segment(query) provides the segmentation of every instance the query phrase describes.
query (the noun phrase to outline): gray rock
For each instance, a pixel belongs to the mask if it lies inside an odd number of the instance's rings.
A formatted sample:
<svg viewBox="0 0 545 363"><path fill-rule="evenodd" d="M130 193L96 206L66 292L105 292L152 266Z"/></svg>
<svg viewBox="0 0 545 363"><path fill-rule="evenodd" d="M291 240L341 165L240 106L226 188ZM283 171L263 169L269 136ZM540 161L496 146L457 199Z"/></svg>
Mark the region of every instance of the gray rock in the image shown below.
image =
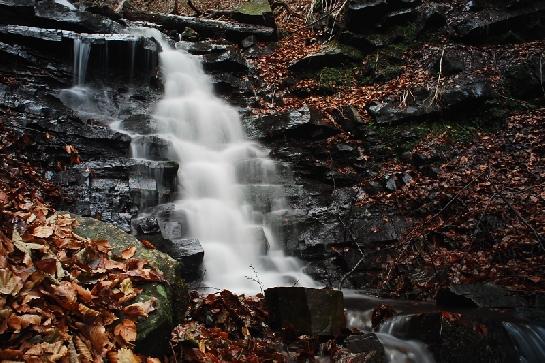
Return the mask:
<svg viewBox="0 0 545 363"><path fill-rule="evenodd" d="M489 283L477 284L457 285L453 285L445 289L440 290L436 298L437 304L442 306L457 307L475 307L498 308L513 308L527 305L527 302L520 296L502 287Z"/></svg>
<svg viewBox="0 0 545 363"><path fill-rule="evenodd" d="M439 100L432 101L432 94L416 91L412 94L416 96L405 106L400 105L399 100L389 99L370 106L368 110L378 124L392 124L410 121L421 121L438 115L456 111L467 112L476 111L478 106L493 96L493 91L489 84L484 81L476 80L468 80L470 81L461 82L449 88L443 90Z"/></svg>
<svg viewBox="0 0 545 363"><path fill-rule="evenodd" d="M290 71L298 73L305 73L318 71L325 67L338 67L344 64L351 64L362 59L363 55L356 49L346 46L326 46L325 48L316 53L311 54L295 61L289 65Z"/></svg>
<svg viewBox="0 0 545 363"><path fill-rule="evenodd" d="M158 162L129 159L112 160L80 163L67 170L53 175L53 181L74 197L74 203L62 207L79 214L86 216L99 216L105 221L113 223L127 232L131 231L130 222L131 218L135 216L138 210L149 206L168 201L176 189L176 181L178 166L176 162Z"/></svg>
<svg viewBox="0 0 545 363"><path fill-rule="evenodd" d="M208 53L203 56L203 66L206 71L236 72L244 72L248 71L249 67L246 61L237 49L233 47L229 47L226 51L219 53Z"/></svg>
<svg viewBox="0 0 545 363"><path fill-rule="evenodd" d="M346 26L348 30L357 33L363 33L379 23L381 19L391 8L387 0L374 0L370 1L364 0L353 0L348 3L345 18Z"/></svg>
<svg viewBox="0 0 545 363"><path fill-rule="evenodd" d="M523 40L532 40L542 39L545 35L545 26L542 21L545 14L545 3L541 1L531 1L526 5L521 7L501 9L497 7L482 10L469 17L463 17L454 27L458 36L464 41L472 43L509 42L517 42Z"/></svg>
<svg viewBox="0 0 545 363"><path fill-rule="evenodd" d="M103 74L105 69L115 72L115 78L122 77L126 80L139 80L148 83L157 70L160 47L154 39L142 37L126 33L116 34L79 34L73 31L42 28L18 25L0 25L0 41L15 45L26 46L30 48L39 50L47 55L61 60L69 64L73 64L74 41L78 40L90 46L90 57L88 63L88 74L96 73ZM127 67L127 63L131 58L134 53L134 67ZM106 48L108 53L115 56L105 58ZM108 74L103 76L108 79Z"/></svg>
<svg viewBox="0 0 545 363"><path fill-rule="evenodd" d="M367 353L375 351L379 353L379 355L383 357L382 360L385 361L385 354L384 347L375 334L371 333L360 335L352 335L348 336L345 340L345 344L348 350L352 353Z"/></svg>
<svg viewBox="0 0 545 363"><path fill-rule="evenodd" d="M542 83L543 74L545 74L545 63L538 54L531 57L520 63L511 65L505 72L505 77L507 86L511 94L516 98L525 100L538 98L539 97L545 97L545 91Z"/></svg>
<svg viewBox="0 0 545 363"><path fill-rule="evenodd" d="M136 151L137 155L142 155L147 158L151 160L161 161L162 160L168 160L173 158L173 147L172 142L163 138L159 136L153 135L145 135L141 136L137 136L132 139L132 144Z"/></svg>
<svg viewBox="0 0 545 363"><path fill-rule="evenodd" d="M267 138L277 138L288 137L309 139L324 138L337 134L340 131L325 122L321 113L314 109L304 105L303 108L289 112L280 114L267 115L258 120L257 126Z"/></svg>
<svg viewBox="0 0 545 363"><path fill-rule="evenodd" d="M181 275L188 280L192 280L199 277L201 273L201 268L204 256L204 250L198 239L191 238L189 239L173 239L165 252L177 261L181 263Z"/></svg>
<svg viewBox="0 0 545 363"><path fill-rule="evenodd" d="M287 328L294 331L298 334L304 334L316 336L338 336L345 327L343 292L337 290L321 289L314 289L298 287L277 287L265 289L265 300L270 313L270 324L275 329Z"/></svg>
<svg viewBox="0 0 545 363"><path fill-rule="evenodd" d="M275 28L276 26L274 16L272 11L271 6L268 0L250 0L243 3L234 9L231 15L233 19L244 23L267 26Z"/></svg>

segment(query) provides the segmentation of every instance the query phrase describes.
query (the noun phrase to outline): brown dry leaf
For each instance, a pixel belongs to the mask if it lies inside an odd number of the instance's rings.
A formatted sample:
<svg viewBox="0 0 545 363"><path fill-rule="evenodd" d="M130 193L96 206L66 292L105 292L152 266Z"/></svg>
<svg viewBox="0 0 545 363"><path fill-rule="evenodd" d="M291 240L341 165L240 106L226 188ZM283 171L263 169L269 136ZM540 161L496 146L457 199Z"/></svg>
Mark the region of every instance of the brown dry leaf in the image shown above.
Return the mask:
<svg viewBox="0 0 545 363"><path fill-rule="evenodd" d="M130 343L135 342L137 333L136 329L136 325L134 321L126 319L125 318L122 322L117 325L114 329L114 334L117 336L121 337L125 343Z"/></svg>
<svg viewBox="0 0 545 363"><path fill-rule="evenodd" d="M100 355L102 355L106 348L106 347L110 340L105 328L101 325L94 325L89 328L88 334L89 332L89 339L94 350Z"/></svg>
<svg viewBox="0 0 545 363"><path fill-rule="evenodd" d="M0 204L6 204L8 201L8 195L5 193L1 191L0 192Z"/></svg>
<svg viewBox="0 0 545 363"><path fill-rule="evenodd" d="M19 233L14 229L12 235L12 240L15 247L25 254L23 262L25 265L30 266L32 262L31 256L32 250L39 250L43 251L47 249L44 245L33 243L27 243L23 241Z"/></svg>
<svg viewBox="0 0 545 363"><path fill-rule="evenodd" d="M85 342L80 336L76 335L74 338L74 343L77 353L85 360L89 362L93 362L93 356L88 346Z"/></svg>
<svg viewBox="0 0 545 363"><path fill-rule="evenodd" d="M141 361L130 349L124 348L122 348L118 350L117 354L117 358L119 363L140 363Z"/></svg>
<svg viewBox="0 0 545 363"><path fill-rule="evenodd" d="M35 267L39 270L44 272L50 275L55 275L57 271L57 260L53 258L43 258L42 260L36 261L34 263Z"/></svg>
<svg viewBox="0 0 545 363"><path fill-rule="evenodd" d="M41 323L41 316L32 314L25 314L20 316L12 314L7 320L8 326L16 332L18 332L23 329L31 325L37 325Z"/></svg>
<svg viewBox="0 0 545 363"><path fill-rule="evenodd" d="M127 316L136 318L142 316L147 317L149 313L156 309L155 307L157 300L154 296L149 301L143 302L135 303L125 307L123 311Z"/></svg>
<svg viewBox="0 0 545 363"><path fill-rule="evenodd" d="M131 246L121 252L121 257L126 260L132 257L133 257L136 252L136 248L135 246Z"/></svg>
<svg viewBox="0 0 545 363"><path fill-rule="evenodd" d="M97 248L97 250L104 253L108 253L111 249L111 245L110 245L108 240L95 240L90 243L93 245Z"/></svg>
<svg viewBox="0 0 545 363"><path fill-rule="evenodd" d="M100 317L100 312L97 311L88 307L85 305L80 303L78 306L78 310L84 317L89 318L97 318L99 315Z"/></svg>
<svg viewBox="0 0 545 363"><path fill-rule="evenodd" d="M156 249L155 245L151 242L147 240L141 240L142 245L147 249L152 249L152 250Z"/></svg>
<svg viewBox="0 0 545 363"><path fill-rule="evenodd" d="M77 294L70 281L62 281L59 285L55 286L51 286L53 291L52 296L62 307L69 310L73 310L77 308Z"/></svg>
<svg viewBox="0 0 545 363"><path fill-rule="evenodd" d="M0 272L0 294L7 295L15 295L22 289L23 285L23 281L21 277L17 276L11 271L3 268Z"/></svg>
<svg viewBox="0 0 545 363"><path fill-rule="evenodd" d="M88 302L92 300L92 294L89 290L84 288L77 283L73 281L71 282L72 286L77 293L77 294L83 301Z"/></svg>
<svg viewBox="0 0 545 363"><path fill-rule="evenodd" d="M152 358L148 357L146 359L146 363L161 363L160 359L156 358Z"/></svg>
<svg viewBox="0 0 545 363"><path fill-rule="evenodd" d="M29 349L24 354L27 361L30 361L30 357L36 356L43 360L55 362L66 356L68 352L68 348L59 341L53 343L46 343L46 342L34 345Z"/></svg>
<svg viewBox="0 0 545 363"><path fill-rule="evenodd" d="M72 145L65 145L65 150L67 154L78 154L78 152L77 148Z"/></svg>
<svg viewBox="0 0 545 363"><path fill-rule="evenodd" d="M39 226L33 229L32 235L38 238L47 238L51 236L54 232L54 231L53 227L49 226Z"/></svg>

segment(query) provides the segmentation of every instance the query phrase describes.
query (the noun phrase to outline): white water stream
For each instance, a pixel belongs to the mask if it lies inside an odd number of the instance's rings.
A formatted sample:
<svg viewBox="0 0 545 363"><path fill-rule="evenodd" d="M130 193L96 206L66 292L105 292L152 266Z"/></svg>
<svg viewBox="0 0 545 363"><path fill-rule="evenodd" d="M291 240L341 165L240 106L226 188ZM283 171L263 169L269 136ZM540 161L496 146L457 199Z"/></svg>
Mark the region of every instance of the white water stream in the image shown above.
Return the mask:
<svg viewBox="0 0 545 363"><path fill-rule="evenodd" d="M176 203L176 209L184 213L188 222L188 232L184 237L198 238L205 252L204 263L205 274L203 283L206 287L226 289L241 293L255 293L266 287L296 285L311 287L315 285L314 281L301 271L303 266L296 258L285 256L270 225L268 215L287 207L282 197L266 191L276 191L282 186L270 184L270 176L275 173L274 163L267 156L267 151L261 146L248 140L245 136L237 110L213 94L211 78L204 72L199 58L184 51L174 49L157 29L141 28L134 31L156 39L161 45L160 62L165 91L154 112L160 137L170 141L180 165L179 178L182 196ZM141 150L135 149L136 157L147 157ZM256 197L256 190L266 192ZM270 198L265 204L261 198Z"/></svg>
<svg viewBox="0 0 545 363"><path fill-rule="evenodd" d="M295 285L313 287L317 284L302 271L302 264L296 259L285 255L272 230L280 230L271 225L269 215L282 212L286 207L276 173L275 164L267 155L267 150L245 137L237 110L214 95L211 80L204 72L199 58L172 47L159 31L142 27L134 31L139 34L157 39L163 50L160 55L162 77L164 81L165 94L155 108L154 117L158 124L158 136L170 142L180 166L179 177L182 198L176 202L176 209L186 216L188 222L184 237L199 239L205 251L204 268L204 285L212 288L227 289L240 293L256 293L265 287ZM105 108L98 106L92 89L84 86L90 50L90 46L81 39L74 39L74 88L61 91L60 97L65 104L85 115L100 116ZM376 335L385 347L388 360L393 363L433 363L434 359L424 343L398 339L395 332L406 322L407 316L399 316L383 324ZM516 344L520 354L520 363L540 362L545 353L545 332L543 328L504 323L504 327ZM370 330L370 311L349 310L347 326L364 330ZM147 147L133 147L134 157L147 158ZM135 46L132 46L130 64L131 78L134 71Z"/></svg>

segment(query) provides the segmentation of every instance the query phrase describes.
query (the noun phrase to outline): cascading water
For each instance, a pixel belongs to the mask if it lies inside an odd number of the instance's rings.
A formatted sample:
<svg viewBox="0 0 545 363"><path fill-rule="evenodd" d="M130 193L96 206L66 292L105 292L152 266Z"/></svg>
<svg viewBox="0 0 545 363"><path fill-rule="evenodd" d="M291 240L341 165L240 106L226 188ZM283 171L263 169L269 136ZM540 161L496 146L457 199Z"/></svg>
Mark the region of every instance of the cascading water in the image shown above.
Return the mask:
<svg viewBox="0 0 545 363"><path fill-rule="evenodd" d="M74 39L74 70L73 68L74 76L74 84L80 86L84 84L87 71L87 66L89 58L90 50L91 49L90 44L86 42L79 37Z"/></svg>
<svg viewBox="0 0 545 363"><path fill-rule="evenodd" d="M169 141L180 164L179 178L183 197L176 202L176 209L184 214L187 220L188 230L184 237L199 238L205 252L204 263L205 273L203 282L206 287L228 289L241 293L256 293L263 287L292 285L315 286L313 280L301 272L302 266L295 258L285 256L277 242L267 218L268 214L286 207L282 197L275 193L281 186L268 183L275 172L273 162L267 158L267 152L261 146L246 139L237 111L214 95L211 80L205 73L198 57L173 48L158 30L145 28L134 30L146 36L154 37L162 46L160 57L162 76L164 80L164 96L157 105L154 116L158 124L159 137ZM258 194L264 190L273 191L271 200L264 201L261 197L272 193ZM145 158L144 148L135 149L135 156Z"/></svg>

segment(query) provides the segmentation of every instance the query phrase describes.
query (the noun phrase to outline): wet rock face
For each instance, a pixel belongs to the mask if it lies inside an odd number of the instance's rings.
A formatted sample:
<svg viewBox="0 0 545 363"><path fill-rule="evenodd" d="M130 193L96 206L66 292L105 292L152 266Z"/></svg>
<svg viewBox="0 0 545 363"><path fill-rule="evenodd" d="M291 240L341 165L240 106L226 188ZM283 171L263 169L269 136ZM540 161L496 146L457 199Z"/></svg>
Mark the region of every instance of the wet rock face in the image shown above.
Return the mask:
<svg viewBox="0 0 545 363"><path fill-rule="evenodd" d="M270 312L270 319L271 327L279 330L283 328L289 329L297 334L303 334L319 336L338 336L345 327L344 308L343 295L341 291L324 289L313 289L298 287L278 287L276 288L270 288L265 291L265 299Z"/></svg>
<svg viewBox="0 0 545 363"><path fill-rule="evenodd" d="M11 25L0 25L0 41L15 47L25 47L33 51L39 51L49 57L54 58L66 64L72 64L74 60L75 45L76 41L89 47L89 57L87 65L88 81L92 78L89 74L95 75L101 79L123 79L123 81L141 81L148 84L157 71L160 47L155 40L129 34L89 34L81 35L73 31L40 28L31 26Z"/></svg>
<svg viewBox="0 0 545 363"><path fill-rule="evenodd" d="M123 29L122 25L106 17L88 12L80 11L74 6L70 7L58 3L53 0L43 0L39 1L29 0L2 0L0 3L0 22L7 24L15 24L40 26L46 28L71 30L79 32L92 33L120 33Z"/></svg>
<svg viewBox="0 0 545 363"><path fill-rule="evenodd" d="M269 139L284 137L300 138L305 139L326 138L339 132L338 130L328 124L323 120L323 116L317 110L306 107L286 113L273 115L266 115L257 121L257 126L265 137Z"/></svg>
<svg viewBox="0 0 545 363"><path fill-rule="evenodd" d="M375 334L371 333L367 333L365 334L348 336L345 340L346 349L342 349L334 356L335 362L342 363L356 362L369 363L383 363L388 362L384 347Z"/></svg>
<svg viewBox="0 0 545 363"><path fill-rule="evenodd" d="M519 354L516 350L508 334L500 322L483 318L475 318L470 316L451 319L448 315L443 316L439 313L426 313L407 316L404 322L393 331L394 335L403 339L413 339L426 343L437 361L458 362L511 362L519 360Z"/></svg>
<svg viewBox="0 0 545 363"><path fill-rule="evenodd" d="M136 215L139 210L171 200L177 186L176 182L178 166L175 162L138 161L133 159L119 159L109 161L87 162L75 166L67 170L52 175L52 179L74 198L71 204L62 206L80 215L98 217L105 221L114 223L127 232L131 231L130 222Z"/></svg>

